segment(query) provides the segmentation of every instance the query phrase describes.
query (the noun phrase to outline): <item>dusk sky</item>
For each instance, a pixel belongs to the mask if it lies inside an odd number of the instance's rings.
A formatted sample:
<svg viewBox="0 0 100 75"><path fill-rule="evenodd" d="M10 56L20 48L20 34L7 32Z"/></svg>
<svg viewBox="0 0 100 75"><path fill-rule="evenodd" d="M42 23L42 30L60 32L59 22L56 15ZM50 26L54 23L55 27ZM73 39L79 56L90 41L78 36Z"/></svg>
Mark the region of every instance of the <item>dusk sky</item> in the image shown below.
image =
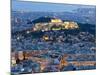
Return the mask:
<svg viewBox="0 0 100 75"><path fill-rule="evenodd" d="M68 11L69 12L78 8L93 8L96 6L90 6L82 5L78 5L64 4L59 4L49 3L45 3L41 2L43 3L37 2L26 2L14 0L12 0L12 11L43 11L50 12L48 11L53 12L59 12Z"/></svg>

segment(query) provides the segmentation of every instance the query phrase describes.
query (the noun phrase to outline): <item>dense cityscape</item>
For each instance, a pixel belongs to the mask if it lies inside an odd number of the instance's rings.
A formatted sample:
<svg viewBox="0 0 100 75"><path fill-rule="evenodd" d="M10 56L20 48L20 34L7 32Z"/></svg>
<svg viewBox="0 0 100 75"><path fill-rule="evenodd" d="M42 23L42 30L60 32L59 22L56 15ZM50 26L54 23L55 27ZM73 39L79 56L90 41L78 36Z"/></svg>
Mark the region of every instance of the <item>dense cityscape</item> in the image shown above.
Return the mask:
<svg viewBox="0 0 100 75"><path fill-rule="evenodd" d="M65 12L34 12L16 11L12 11L11 24L11 29L12 33L11 38L11 70L12 74L17 75L21 74L34 73L54 72L67 71L86 70L96 69L96 47L95 24L96 23L92 21L95 21L95 12L94 10L95 8L92 9L86 8L78 9L76 14L76 10L75 13L75 14L70 13L70 16L72 18L68 18L66 14L69 14L68 12L64 13ZM87 14L86 14L82 11L87 11ZM61 13L63 13L62 17L61 14ZM76 16L77 13L79 14ZM82 17L79 17L77 16L81 16ZM76 17L72 17L75 16L77 17L75 18ZM93 17L92 18L92 19L89 18ZM89 11L89 16L88 14ZM85 15L85 19L84 17Z"/></svg>

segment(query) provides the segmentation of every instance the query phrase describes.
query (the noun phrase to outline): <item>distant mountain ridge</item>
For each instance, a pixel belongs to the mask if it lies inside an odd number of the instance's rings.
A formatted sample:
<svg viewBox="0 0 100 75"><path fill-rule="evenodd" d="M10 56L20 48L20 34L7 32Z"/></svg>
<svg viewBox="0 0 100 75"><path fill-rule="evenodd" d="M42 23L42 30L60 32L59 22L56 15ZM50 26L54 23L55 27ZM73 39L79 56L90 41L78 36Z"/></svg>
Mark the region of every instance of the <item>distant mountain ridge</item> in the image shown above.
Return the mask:
<svg viewBox="0 0 100 75"><path fill-rule="evenodd" d="M19 17L24 19L28 19L32 21L39 18L43 16L47 16L52 17L54 16L63 20L70 20L79 22L84 23L92 24L96 24L96 9L94 8L79 8L76 10L71 11L73 12L66 12L68 11L64 12L50 12L52 11L44 12L45 11L41 12L35 12L37 11L33 12L29 12L15 11L17 12L13 11L15 12L12 11L12 17L15 16L13 17L18 17L19 19Z"/></svg>

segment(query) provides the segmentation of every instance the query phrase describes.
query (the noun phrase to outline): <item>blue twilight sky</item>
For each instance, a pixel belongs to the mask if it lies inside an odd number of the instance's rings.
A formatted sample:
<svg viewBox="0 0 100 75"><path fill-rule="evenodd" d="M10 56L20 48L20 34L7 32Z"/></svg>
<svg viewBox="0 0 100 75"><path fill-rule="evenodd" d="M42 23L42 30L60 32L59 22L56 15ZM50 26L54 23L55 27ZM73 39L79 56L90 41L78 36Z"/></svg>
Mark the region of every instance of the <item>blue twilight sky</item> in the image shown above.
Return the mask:
<svg viewBox="0 0 100 75"><path fill-rule="evenodd" d="M69 12L78 8L93 8L96 6L79 5L75 5L67 4L58 4L50 3L36 2L30 2L24 1L12 0L12 11L39 11L43 12L41 11L52 12L61 12L68 11Z"/></svg>

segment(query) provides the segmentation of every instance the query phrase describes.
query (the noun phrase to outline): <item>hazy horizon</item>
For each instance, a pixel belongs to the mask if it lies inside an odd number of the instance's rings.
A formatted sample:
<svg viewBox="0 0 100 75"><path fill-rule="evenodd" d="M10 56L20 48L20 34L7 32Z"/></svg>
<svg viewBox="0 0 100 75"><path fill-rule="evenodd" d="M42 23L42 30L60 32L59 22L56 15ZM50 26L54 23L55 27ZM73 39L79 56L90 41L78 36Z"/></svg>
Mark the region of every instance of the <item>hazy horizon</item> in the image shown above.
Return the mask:
<svg viewBox="0 0 100 75"><path fill-rule="evenodd" d="M66 4L54 3L40 2L34 2L22 1L12 0L12 11L29 11L33 12L34 11L38 11L42 12L42 11L46 12L50 11L51 12L70 12L79 8L95 8L95 6L93 5L80 5L76 4L78 5L74 4Z"/></svg>

